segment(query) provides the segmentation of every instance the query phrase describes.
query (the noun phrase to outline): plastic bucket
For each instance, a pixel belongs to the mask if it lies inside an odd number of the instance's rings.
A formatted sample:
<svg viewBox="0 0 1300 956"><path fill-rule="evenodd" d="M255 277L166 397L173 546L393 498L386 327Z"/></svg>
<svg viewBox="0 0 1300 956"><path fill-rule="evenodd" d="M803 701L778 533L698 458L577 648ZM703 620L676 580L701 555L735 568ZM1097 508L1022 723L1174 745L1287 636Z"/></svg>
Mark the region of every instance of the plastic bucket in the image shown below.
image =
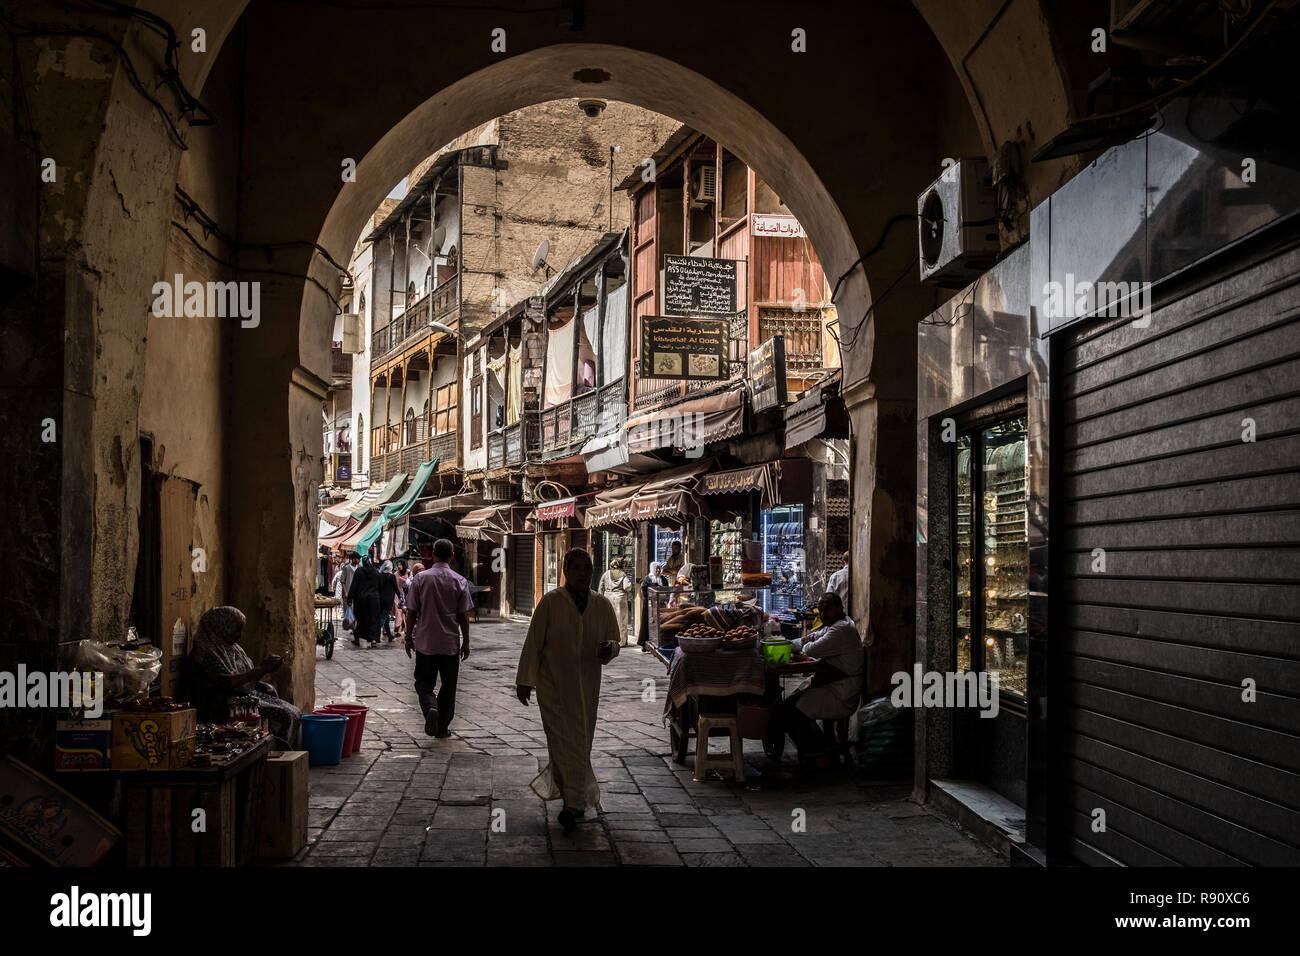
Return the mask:
<svg viewBox="0 0 1300 956"><path fill-rule="evenodd" d="M339 764L341 760L348 720L345 716L333 714L308 714L302 716L301 721L303 743L308 752L310 766Z"/></svg>
<svg viewBox="0 0 1300 956"><path fill-rule="evenodd" d="M347 733L343 749L343 756L358 753L360 749L367 707L353 704L331 704L319 709L317 713L337 714L348 718Z"/></svg>
<svg viewBox="0 0 1300 956"><path fill-rule="evenodd" d="M768 666L779 666L791 663L792 641L783 639L768 639L762 641L761 645L765 661Z"/></svg>
<svg viewBox="0 0 1300 956"><path fill-rule="evenodd" d="M742 739L759 740L765 739L771 717L771 704L737 704L736 712L738 731Z"/></svg>

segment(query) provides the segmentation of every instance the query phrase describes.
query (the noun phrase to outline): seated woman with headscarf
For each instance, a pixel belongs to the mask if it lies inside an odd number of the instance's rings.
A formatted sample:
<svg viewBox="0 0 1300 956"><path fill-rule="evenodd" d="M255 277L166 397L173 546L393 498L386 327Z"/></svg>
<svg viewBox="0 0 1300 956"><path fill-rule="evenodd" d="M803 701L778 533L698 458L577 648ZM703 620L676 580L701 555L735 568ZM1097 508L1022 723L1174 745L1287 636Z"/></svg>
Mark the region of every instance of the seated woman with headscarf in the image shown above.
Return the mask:
<svg viewBox="0 0 1300 956"><path fill-rule="evenodd" d="M256 666L238 642L246 621L245 615L235 607L225 606L207 610L200 619L190 657L190 680L200 721L223 723L229 720L230 700L237 697L256 697L259 714L267 719L270 731L281 749L299 749L301 714L296 707L276 695L274 687L261 679L281 667L282 657L271 654Z"/></svg>

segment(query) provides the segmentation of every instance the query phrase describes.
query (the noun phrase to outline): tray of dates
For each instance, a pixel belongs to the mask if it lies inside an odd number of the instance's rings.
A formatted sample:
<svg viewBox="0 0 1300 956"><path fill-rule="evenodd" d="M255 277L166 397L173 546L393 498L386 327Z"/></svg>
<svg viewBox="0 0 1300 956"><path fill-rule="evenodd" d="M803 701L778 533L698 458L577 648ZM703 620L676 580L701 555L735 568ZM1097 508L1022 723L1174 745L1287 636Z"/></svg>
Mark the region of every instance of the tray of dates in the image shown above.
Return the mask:
<svg viewBox="0 0 1300 956"><path fill-rule="evenodd" d="M757 632L755 628L746 625L742 625L727 631L723 636L722 649L731 650L742 649L755 646L757 642Z"/></svg>

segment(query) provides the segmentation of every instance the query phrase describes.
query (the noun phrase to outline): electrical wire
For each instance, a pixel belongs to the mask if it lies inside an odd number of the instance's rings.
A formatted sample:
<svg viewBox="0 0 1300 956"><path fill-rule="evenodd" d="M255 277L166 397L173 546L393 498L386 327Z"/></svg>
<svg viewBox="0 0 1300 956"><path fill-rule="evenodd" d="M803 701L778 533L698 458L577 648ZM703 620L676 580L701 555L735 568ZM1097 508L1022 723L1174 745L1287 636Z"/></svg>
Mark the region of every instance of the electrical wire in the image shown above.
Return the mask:
<svg viewBox="0 0 1300 956"><path fill-rule="evenodd" d="M343 310L338 300L323 284L311 276L283 270L245 267L220 258L205 247L199 239L195 236L181 223L171 219L171 225L182 233L202 252L213 261L237 273L246 273L272 275L308 281L319 288L330 300L336 308L337 314L343 314Z"/></svg>
<svg viewBox="0 0 1300 956"><path fill-rule="evenodd" d="M882 248L893 226L902 221L915 221L920 217L915 213L901 213L891 217L887 222L876 244L870 249L859 257L840 277L832 290L830 299L833 303L841 285L854 270Z"/></svg>
<svg viewBox="0 0 1300 956"><path fill-rule="evenodd" d="M88 28L69 28L46 24L18 24L0 14L0 22L12 36L36 37L82 37L100 40L116 49L120 55L122 68L130 83L144 99L152 105L167 127L169 137L178 148L187 150L188 146L166 107L148 92L124 46L116 39L101 31Z"/></svg>
<svg viewBox="0 0 1300 956"><path fill-rule="evenodd" d="M885 301L906 275L918 266L919 257L910 261L887 288L883 294L872 301L860 321L853 326L848 332L852 337L846 334L843 349L854 349L860 331L870 317L875 307Z"/></svg>

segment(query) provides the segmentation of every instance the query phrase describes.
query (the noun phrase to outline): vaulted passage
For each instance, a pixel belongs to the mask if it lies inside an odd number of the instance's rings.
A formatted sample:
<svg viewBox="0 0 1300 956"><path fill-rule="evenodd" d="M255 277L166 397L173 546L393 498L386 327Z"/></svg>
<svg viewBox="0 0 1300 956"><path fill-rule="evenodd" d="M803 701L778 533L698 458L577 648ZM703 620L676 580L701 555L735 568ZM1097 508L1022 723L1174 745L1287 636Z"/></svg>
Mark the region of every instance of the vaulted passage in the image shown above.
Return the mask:
<svg viewBox="0 0 1300 956"><path fill-rule="evenodd" d="M8 180L41 184L7 197L0 244L5 420L24 465L0 479L17 548L7 579L16 594L0 640L2 659L45 670L84 637L118 637L140 616L195 623L203 609L231 603L248 615L242 642L253 659L281 654L281 692L307 712L317 696L314 591L325 449L320 416L334 377L336 315L360 303L344 272L394 185L448 144L515 111L593 99L650 110L699 137L685 162L745 172L749 216L763 187L804 232L837 324L838 397L845 414L850 605L868 646L864 692L874 698L914 664L944 670L1005 653L1020 696L986 738L918 712L916 797L961 791L935 781L972 775L1013 803L1038 846L1049 814L1068 802L1070 833L1051 850L1087 860L1219 862L1227 828L1196 829L1214 810L1176 781L1206 768L1199 755L1168 773L1151 769L1156 729L1129 739L1138 765L1177 793L1148 800L1128 837L1089 842L1087 794L1103 794L1114 817L1147 797L1100 765L1139 688L1108 686L1066 695L1062 683L1116 660L1132 671L1168 661L1127 644L1169 606L1099 637L1100 604L1139 604L1147 580L1211 575L1171 556L1102 602L1074 565L1109 519L1092 513L1083 486L1144 462L1142 447L1080 465L1098 442L1142 443L1144 394L1116 398L1089 424L1076 377L1117 355L1131 377L1193 358L1164 348L1176 335L1048 320L1037 279L1179 282L1229 285L1248 269L1204 264L1284 221L1297 206L1291 139L1267 94L1238 104L1228 81L1268 91L1294 22L1271 8L1253 17L1183 10L1160 34L1138 9L1112 25L1110 4L1004 0L635 5L615 0L516 5L154 0L147 13L112 3L31 4L0 17L16 64L0 88L0 168ZM478 361L450 336L418 356L396 355L390 331L351 424L375 486L415 468L466 407L435 371L442 358ZM980 479L961 486L961 468L1006 444L1004 501L1016 468L1030 530L1016 540L1015 608L955 572L961 519L996 518ZM687 222L661 220L665 190L637 186L639 165L666 144L657 127L642 157L590 147L584 169L609 169L619 216L646 259L628 279L653 303L665 228L691 238L691 203L672 193ZM1048 561L1047 448L1068 456L1069 534L1070 585L1050 605L1074 629L1066 652L1039 625L1028 577ZM1292 471L1294 448L1278 439L1262 465L1237 448L1232 478L1264 483L1241 508L1289 514L1297 504L1278 480ZM772 279L745 330L751 351L775 328L799 328L787 282ZM37 763L52 749L53 725L34 714L5 712L0 743ZM445 278L478 266L448 240L426 278L407 267L404 292L433 299ZM479 170L458 184L462 214L500 222L472 190L495 188L491 163L443 157L448 168ZM960 171L981 213L929 216L917 202ZM514 290L486 322L479 373L506 354L491 341L491 321L529 322L527 294ZM1293 779L1271 747L1296 731L1289 703L1245 737ZM1294 623L1294 575L1281 577L1267 606L1222 604L1273 622ZM152 308L176 275L201 284L203 309L172 301L171 314ZM1198 834L1192 845L1146 839L1165 809ZM1272 824L1250 861L1294 859L1295 843ZM1046 724L1048 686L1077 707L1070 733ZM973 614L985 612L989 649L960 659ZM1255 349L1210 323L1227 358L1245 369ZM511 559L544 581L548 555L512 544ZM430 410L389 408L418 376ZM1158 710L1167 725L1178 707L1212 706L1184 688ZM1218 541L1236 574L1252 564L1239 537ZM582 262L569 314L549 317L548 333L586 308ZM1253 409L1227 383L1207 401L1236 412ZM1256 397L1281 415L1294 399L1281 385ZM1241 193L1243 158L1267 173L1257 190ZM1207 542L1195 530L1169 538L1186 557ZM578 217L618 229L608 200ZM714 422L730 413L722 399L690 408ZM634 390L625 419L664 397ZM727 258L719 209L707 252ZM258 298L228 298L227 282L254 282ZM1236 584L1216 580L1207 594L1241 601ZM811 402L800 422L815 435L823 412ZM1110 46L1094 51L1093 28L1110 24ZM532 595L513 581L509 601L522 610ZM1155 321L1185 322L1167 299ZM1293 798L1269 789L1271 801L1294 814ZM1069 421L1052 425L1056 401L1069 406ZM492 426L479 435L489 471ZM755 478L779 498L779 475ZM1127 212L1098 220L1106 200ZM577 373L582 335L571 327Z"/></svg>

